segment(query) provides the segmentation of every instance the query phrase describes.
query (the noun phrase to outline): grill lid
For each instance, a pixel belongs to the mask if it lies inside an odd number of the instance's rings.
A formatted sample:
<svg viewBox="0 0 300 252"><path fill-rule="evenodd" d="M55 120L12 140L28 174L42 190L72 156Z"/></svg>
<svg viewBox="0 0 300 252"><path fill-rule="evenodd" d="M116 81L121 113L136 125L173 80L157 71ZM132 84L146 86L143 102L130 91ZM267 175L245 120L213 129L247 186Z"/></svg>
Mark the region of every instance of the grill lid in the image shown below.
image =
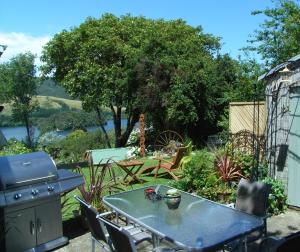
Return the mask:
<svg viewBox="0 0 300 252"><path fill-rule="evenodd" d="M31 153L9 156L0 157L0 191L29 184L32 184L44 181L51 181L56 180L58 176L57 171L56 165L52 159L47 153L43 152L35 152Z"/></svg>

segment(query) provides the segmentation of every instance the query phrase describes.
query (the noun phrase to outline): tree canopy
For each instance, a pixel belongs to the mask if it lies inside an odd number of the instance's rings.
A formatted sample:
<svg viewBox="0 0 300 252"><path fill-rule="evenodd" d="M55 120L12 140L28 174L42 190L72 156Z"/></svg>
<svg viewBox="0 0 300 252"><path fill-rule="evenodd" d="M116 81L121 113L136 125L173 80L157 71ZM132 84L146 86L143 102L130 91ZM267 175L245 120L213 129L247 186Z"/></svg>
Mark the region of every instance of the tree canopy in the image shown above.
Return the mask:
<svg viewBox="0 0 300 252"><path fill-rule="evenodd" d="M4 63L0 65L0 85L2 93L2 102L12 102L13 108L12 112L14 120L24 122L26 127L27 133L27 137L28 143L31 148L32 145L32 137L33 133L31 130L31 124L29 119L30 115L37 106L37 103L32 101L32 97L36 95L37 83L35 77L35 71L36 73L34 62L35 56L29 52L19 54L11 59L8 63Z"/></svg>
<svg viewBox="0 0 300 252"><path fill-rule="evenodd" d="M78 27L73 28L69 31L65 30L57 34L45 47L42 58L45 63L43 70L44 74L52 74L56 81L62 84L71 95L82 99L84 108L88 110L100 110L102 106L110 107L114 116L116 139L116 146L124 145L141 112L148 113L152 121L159 122L165 126L170 122L174 125L183 124L196 124L198 120L208 119L213 116L213 112L209 110L207 96L212 85L217 85L211 79L214 57L220 46L219 39L203 32L201 27L191 27L182 20L171 21L146 19L142 17L123 16L119 18L110 14L105 14L99 19L89 18ZM122 108L126 108L128 123L125 131L121 132L120 121L122 112Z"/></svg>
<svg viewBox="0 0 300 252"><path fill-rule="evenodd" d="M264 22L260 25L260 29L255 31L250 42L253 44L248 47L248 49L253 50L260 54L268 67L272 67L278 64L286 61L290 58L300 53L300 43L299 45L300 37L300 8L299 1L285 0L276 0L274 8L268 8L264 10L254 11L252 15L264 15L266 18Z"/></svg>
<svg viewBox="0 0 300 252"><path fill-rule="evenodd" d="M196 139L206 138L207 134L217 132L217 122L229 100L224 96L229 93L232 98L234 88L242 89L249 86L239 83L249 77L235 70L243 70L237 61L233 60L227 55L219 55L220 38L203 32L202 28L189 26L186 22L180 19L171 21L147 19L143 17L133 17L129 15L118 17L111 14L105 14L100 19L88 18L79 26L58 33L44 48L42 59L45 64L42 68L44 75L50 75L59 83L74 97L81 99L86 110L95 110L98 114L100 121L104 118L101 109L104 106L111 108L115 125L116 147L125 145L129 135L138 120L140 113L146 113L146 121L158 129L175 129ZM121 131L121 118L124 107L128 122L125 130Z"/></svg>

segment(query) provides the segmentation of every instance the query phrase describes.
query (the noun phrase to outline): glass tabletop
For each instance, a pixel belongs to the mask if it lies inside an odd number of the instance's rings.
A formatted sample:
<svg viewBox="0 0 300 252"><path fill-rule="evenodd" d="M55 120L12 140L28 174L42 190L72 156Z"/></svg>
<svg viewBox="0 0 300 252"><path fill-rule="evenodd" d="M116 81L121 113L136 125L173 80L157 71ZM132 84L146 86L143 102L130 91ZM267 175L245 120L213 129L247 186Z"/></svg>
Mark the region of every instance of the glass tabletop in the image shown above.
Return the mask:
<svg viewBox="0 0 300 252"><path fill-rule="evenodd" d="M200 197L189 194L181 191L181 201L178 209L169 209L166 204L165 199L154 201L149 200L145 197L144 188L134 190L103 197L104 203L116 211L148 229L152 232L190 251L195 250L204 251L207 249L217 248L235 239L243 236L262 227L264 223L262 219L236 210ZM166 186L159 185L159 193L164 196L167 190L171 188Z"/></svg>

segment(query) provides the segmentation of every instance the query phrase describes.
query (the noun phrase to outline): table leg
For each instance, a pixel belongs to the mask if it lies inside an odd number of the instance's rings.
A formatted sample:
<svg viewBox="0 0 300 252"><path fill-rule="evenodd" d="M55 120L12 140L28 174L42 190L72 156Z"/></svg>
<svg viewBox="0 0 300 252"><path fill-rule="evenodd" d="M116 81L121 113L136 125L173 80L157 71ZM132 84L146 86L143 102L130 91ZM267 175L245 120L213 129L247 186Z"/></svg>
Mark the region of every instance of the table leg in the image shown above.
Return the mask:
<svg viewBox="0 0 300 252"><path fill-rule="evenodd" d="M136 176L136 173L134 173L126 167L122 166L120 166L127 174L127 176L125 176L124 180L125 182L125 178L129 176L131 177L134 182L135 180L141 183L143 182L141 179ZM129 184L131 182L130 180Z"/></svg>
<svg viewBox="0 0 300 252"><path fill-rule="evenodd" d="M133 169L137 166L133 165L135 166L132 166L132 168L128 168L128 170L131 174L135 174L133 172ZM126 173L125 177L124 178L124 182L126 180L129 175L129 173Z"/></svg>

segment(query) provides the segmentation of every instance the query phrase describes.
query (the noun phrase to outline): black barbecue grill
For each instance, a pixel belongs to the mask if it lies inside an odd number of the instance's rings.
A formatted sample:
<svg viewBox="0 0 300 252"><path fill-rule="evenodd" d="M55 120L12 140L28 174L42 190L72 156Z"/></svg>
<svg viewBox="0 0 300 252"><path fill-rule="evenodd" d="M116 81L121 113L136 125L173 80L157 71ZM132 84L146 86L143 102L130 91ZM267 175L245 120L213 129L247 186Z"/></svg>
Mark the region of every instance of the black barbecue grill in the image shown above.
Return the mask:
<svg viewBox="0 0 300 252"><path fill-rule="evenodd" d="M62 220L60 198L60 194L71 190L84 183L82 176L65 169L57 170L55 163L49 155L44 152L35 152L33 153L0 157L0 251L12 252L35 251L46 251L65 244L68 240L63 236L62 229Z"/></svg>

